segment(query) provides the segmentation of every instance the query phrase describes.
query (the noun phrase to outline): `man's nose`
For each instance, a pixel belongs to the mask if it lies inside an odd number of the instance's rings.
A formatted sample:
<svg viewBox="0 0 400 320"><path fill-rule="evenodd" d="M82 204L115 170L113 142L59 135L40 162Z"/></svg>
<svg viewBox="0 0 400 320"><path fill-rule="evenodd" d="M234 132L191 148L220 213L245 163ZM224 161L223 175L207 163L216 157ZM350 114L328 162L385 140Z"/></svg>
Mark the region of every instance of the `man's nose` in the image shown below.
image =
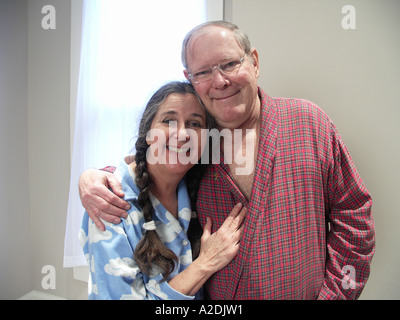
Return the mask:
<svg viewBox="0 0 400 320"><path fill-rule="evenodd" d="M221 70L220 70L216 67L214 67L212 71L212 81L213 87L221 89L230 84L229 80L225 74L223 74Z"/></svg>

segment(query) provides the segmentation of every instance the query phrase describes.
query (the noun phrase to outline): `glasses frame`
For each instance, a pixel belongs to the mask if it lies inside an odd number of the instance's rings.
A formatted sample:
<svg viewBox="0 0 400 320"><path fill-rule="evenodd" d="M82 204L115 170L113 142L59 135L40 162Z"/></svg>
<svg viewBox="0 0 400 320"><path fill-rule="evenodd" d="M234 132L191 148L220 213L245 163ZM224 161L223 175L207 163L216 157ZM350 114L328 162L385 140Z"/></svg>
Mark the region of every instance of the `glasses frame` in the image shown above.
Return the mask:
<svg viewBox="0 0 400 320"><path fill-rule="evenodd" d="M210 81L213 77L214 70L217 69L222 75L226 76L230 75L233 71L238 71L242 65L246 56L246 54L237 60L233 60L228 62L221 63L213 65L208 68L198 71L199 72L210 71L211 78L207 79L208 78L199 81L194 79L196 78L195 77L192 72L188 72L188 76L192 82L196 83L196 84L205 82ZM221 65L229 64L230 63L235 61L239 61L239 63L235 69L229 72L224 71L221 69Z"/></svg>

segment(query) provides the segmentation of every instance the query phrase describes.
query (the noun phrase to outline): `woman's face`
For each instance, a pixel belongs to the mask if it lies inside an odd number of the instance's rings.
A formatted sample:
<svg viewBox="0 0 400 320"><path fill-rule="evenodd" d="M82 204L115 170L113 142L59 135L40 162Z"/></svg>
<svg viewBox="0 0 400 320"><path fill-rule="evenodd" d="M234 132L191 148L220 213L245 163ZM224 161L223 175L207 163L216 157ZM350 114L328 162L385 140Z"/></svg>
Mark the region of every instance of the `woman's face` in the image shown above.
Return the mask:
<svg viewBox="0 0 400 320"><path fill-rule="evenodd" d="M207 130L200 130L207 128L205 109L201 105L196 96L192 94L183 94L173 93L168 96L157 112L153 120L149 134L147 136L147 141L150 146L147 152L147 162L154 165L163 166L170 171L181 174L185 173L197 163L201 156L206 142Z"/></svg>

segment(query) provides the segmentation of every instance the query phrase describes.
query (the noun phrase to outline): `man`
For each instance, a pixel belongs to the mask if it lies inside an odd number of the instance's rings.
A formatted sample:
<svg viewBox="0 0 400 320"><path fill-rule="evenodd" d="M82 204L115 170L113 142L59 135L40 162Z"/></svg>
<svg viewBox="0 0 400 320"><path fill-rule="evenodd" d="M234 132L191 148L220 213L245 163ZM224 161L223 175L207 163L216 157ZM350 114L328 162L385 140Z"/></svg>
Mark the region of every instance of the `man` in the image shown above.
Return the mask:
<svg viewBox="0 0 400 320"><path fill-rule="evenodd" d="M247 37L235 25L225 22L214 22L201 25L190 32L184 40L182 55L185 76L190 81L209 112L214 116L218 128L231 130L240 129L243 144L254 143L257 147L247 160L254 163L254 169L247 175L240 174L240 164L226 161L208 166L198 193L197 212L203 226L207 215L213 219L213 233L221 225L233 206L239 201L248 208L239 254L229 265L212 276L207 283L208 294L213 299L355 299L360 295L368 278L375 244L374 225L371 213L372 199L356 170L349 154L334 125L321 109L307 100L271 98L256 84L260 73L257 49L251 48ZM80 189L83 204L98 226L102 227L99 217L111 222L123 216L124 202L107 190L106 186L112 188L117 195L122 196L115 178L104 172L89 170L81 176Z"/></svg>

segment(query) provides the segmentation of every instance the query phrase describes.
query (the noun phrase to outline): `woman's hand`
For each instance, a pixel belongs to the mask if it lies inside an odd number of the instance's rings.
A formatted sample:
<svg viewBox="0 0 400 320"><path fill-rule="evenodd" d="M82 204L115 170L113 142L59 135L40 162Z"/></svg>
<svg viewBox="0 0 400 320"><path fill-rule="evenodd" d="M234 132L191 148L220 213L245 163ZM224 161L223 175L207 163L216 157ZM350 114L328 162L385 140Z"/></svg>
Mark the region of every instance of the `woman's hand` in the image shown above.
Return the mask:
<svg viewBox="0 0 400 320"><path fill-rule="evenodd" d="M242 223L245 217L247 209L243 207L241 203L238 203L233 209L220 228L215 233L211 234L212 221L209 217L204 228L203 235L201 239L201 246L200 253L198 258L201 262L208 270L212 274L226 266L236 255L239 249L239 243L241 239L243 231L243 227Z"/></svg>
<svg viewBox="0 0 400 320"><path fill-rule="evenodd" d="M186 295L193 296L204 284L210 276L227 265L236 255L239 249L239 243L241 239L243 231L242 223L245 217L247 211L240 202L233 209L220 228L215 233L211 234L212 221L208 217L201 240L201 246L200 253L197 259L191 263L188 267L169 281L169 285L176 290Z"/></svg>
<svg viewBox="0 0 400 320"><path fill-rule="evenodd" d="M124 195L119 180L112 174L101 170L93 169L88 169L80 176L79 185L79 192L82 204L95 224L99 229L104 231L105 227L100 218L111 223L118 224L121 217L126 218L127 214L126 210L129 210L130 206L127 202L121 199ZM109 190L110 187L112 191Z"/></svg>

